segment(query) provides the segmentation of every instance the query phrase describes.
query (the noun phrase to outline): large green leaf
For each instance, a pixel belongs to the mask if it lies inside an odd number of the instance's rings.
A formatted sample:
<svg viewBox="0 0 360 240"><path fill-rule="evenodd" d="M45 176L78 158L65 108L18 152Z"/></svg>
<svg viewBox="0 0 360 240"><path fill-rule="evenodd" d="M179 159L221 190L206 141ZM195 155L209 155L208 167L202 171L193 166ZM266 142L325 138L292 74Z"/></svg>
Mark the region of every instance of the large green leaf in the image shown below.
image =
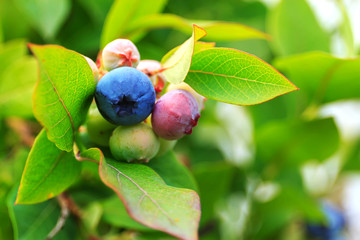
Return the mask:
<svg viewBox="0 0 360 240"><path fill-rule="evenodd" d="M102 159L99 170L102 181L116 192L123 202L130 216L139 222L149 227L160 230L182 239L197 239L197 234L200 217L200 202L197 193L192 190L172 187L165 184L159 175L150 168L144 165L123 163L110 159Z"/></svg>
<svg viewBox="0 0 360 240"><path fill-rule="evenodd" d="M326 51L330 51L330 36L319 25L313 13L305 0L282 0L272 11L269 15L268 22L267 20L269 34L272 36L274 49L279 55L288 55L310 51L317 50Z"/></svg>
<svg viewBox="0 0 360 240"><path fill-rule="evenodd" d="M284 94L297 90L297 87L290 82L270 65L258 58L250 54L233 49L223 48L211 48L197 53L193 56L193 60L189 71L185 81L200 94L208 98L228 103L243 105L249 105L258 104Z"/></svg>
<svg viewBox="0 0 360 240"><path fill-rule="evenodd" d="M59 218L61 209L60 208L57 201L54 199L41 203L32 205L14 205L15 200L17 191L16 192L17 188L14 188L10 193L7 200L7 204L14 231L14 240L23 240L46 239L46 238L50 232L55 226ZM63 228L53 239L55 240L72 239L76 239L76 223L69 217Z"/></svg>
<svg viewBox="0 0 360 240"><path fill-rule="evenodd" d="M319 103L334 101L342 99L356 98L360 98L360 81L358 81L358 76L360 76L360 58L348 59L343 59L337 58L329 54L321 52L309 52L311 53L306 53L278 59L273 65L286 72L291 80L302 89L301 93L298 96L302 98L301 103L308 104L312 102Z"/></svg>
<svg viewBox="0 0 360 240"><path fill-rule="evenodd" d="M124 0L116 0L113 4L106 18L101 38L101 48L105 47L106 44L118 38L124 38L125 36L126 30L131 23L138 18L143 17L147 15L154 14L160 12L163 8L167 1L168 0L130 0L132 1Z"/></svg>
<svg viewBox="0 0 360 240"><path fill-rule="evenodd" d="M255 233L254 239L264 240L271 239L282 229L295 219L299 218L299 215L309 220L319 221L324 220L324 216L319 207L319 202L304 192L301 185L288 182L281 183L282 188L278 195L271 201L263 203L254 203L256 204L253 208L258 216L257 221L253 224L257 226L261 225L261 230Z"/></svg>
<svg viewBox="0 0 360 240"><path fill-rule="evenodd" d="M215 217L215 208L218 201L224 198L230 191L235 172L235 168L225 162L222 161L218 162L205 162L200 164L196 164L193 169L194 175L198 183L199 187L200 194L202 206L202 212L201 223L202 225L207 223Z"/></svg>
<svg viewBox="0 0 360 240"><path fill-rule="evenodd" d="M157 172L163 179L167 185L180 188L184 188L191 189L197 192L197 184L194 178L189 171L184 165L180 163L173 152L170 151L165 154L159 157L151 159L147 165Z"/></svg>
<svg viewBox="0 0 360 240"><path fill-rule="evenodd" d="M84 121L95 90L96 84L90 67L83 56L77 53L55 45L40 46L36 45L29 46L39 62L40 74L38 82L34 92L33 102L34 114L35 116L47 130L49 139L55 143L58 148L65 151L72 151L73 145L74 135L78 128Z"/></svg>
<svg viewBox="0 0 360 240"><path fill-rule="evenodd" d="M138 19L131 24L128 28L126 35L130 39L135 36L140 32L146 32L154 29L171 28L181 31L187 34L191 34L193 23L201 27L207 32L206 39L214 41L236 41L250 39L267 39L268 35L260 31L242 24L233 22L208 21L200 20L196 20L192 21L173 14L153 14Z"/></svg>
<svg viewBox="0 0 360 240"><path fill-rule="evenodd" d="M27 50L25 40L21 39L17 39L8 42L5 44L1 44L0 47L0 78L5 73L5 69L9 66L11 65L20 58L24 56L25 56Z"/></svg>
<svg viewBox="0 0 360 240"><path fill-rule="evenodd" d="M76 161L72 152L68 152L62 151L55 146L55 144L48 140L45 130L42 130L36 139L27 160L25 168L23 173L17 198L16 204L32 204L42 202L59 194L69 187L79 176L81 169L81 164Z"/></svg>
<svg viewBox="0 0 360 240"><path fill-rule="evenodd" d="M162 66L164 70L163 73L166 78L168 82L176 84L181 83L185 78L189 70L191 63L196 41L202 37L206 35L206 32L201 28L195 25L193 27L193 33L191 37L181 45L173 52L171 56L165 55L168 59L166 61L162 61Z"/></svg>
<svg viewBox="0 0 360 240"><path fill-rule="evenodd" d="M0 82L0 115L5 116L11 116L30 117L33 115L32 110L32 95L33 91L37 78L37 65L36 61L33 57L25 56L20 58L8 67L2 75L2 79Z"/></svg>
<svg viewBox="0 0 360 240"><path fill-rule="evenodd" d="M32 26L39 31L43 38L49 40L53 39L68 15L70 11L71 3L69 0L59 0L55 1L49 0L16 0L15 2L17 6L23 13L28 19Z"/></svg>
<svg viewBox="0 0 360 240"><path fill-rule="evenodd" d="M333 118L325 118L311 121L299 122L287 122L281 121L269 123L256 131L256 140L257 158L263 165L261 167L266 167L274 173L282 168L285 169L284 166L293 166L300 167L306 160L315 159L321 161L327 159L338 150L339 144L339 134Z"/></svg>
<svg viewBox="0 0 360 240"><path fill-rule="evenodd" d="M103 211L103 219L107 222L114 226L124 228L141 231L155 231L143 225L142 225L131 218L127 212L125 207L121 200L116 196L110 198L103 202L102 201Z"/></svg>

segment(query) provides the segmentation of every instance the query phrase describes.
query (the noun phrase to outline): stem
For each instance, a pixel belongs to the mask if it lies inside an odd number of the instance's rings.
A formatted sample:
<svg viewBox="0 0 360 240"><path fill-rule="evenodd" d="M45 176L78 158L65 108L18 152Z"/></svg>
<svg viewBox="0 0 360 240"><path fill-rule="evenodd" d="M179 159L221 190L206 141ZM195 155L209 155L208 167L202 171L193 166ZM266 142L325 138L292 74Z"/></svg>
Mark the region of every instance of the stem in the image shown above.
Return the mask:
<svg viewBox="0 0 360 240"><path fill-rule="evenodd" d="M58 220L55 226L48 235L46 239L47 240L49 240L55 237L61 230L63 228L70 213L69 207L64 192L57 197L57 199L61 208L61 212Z"/></svg>

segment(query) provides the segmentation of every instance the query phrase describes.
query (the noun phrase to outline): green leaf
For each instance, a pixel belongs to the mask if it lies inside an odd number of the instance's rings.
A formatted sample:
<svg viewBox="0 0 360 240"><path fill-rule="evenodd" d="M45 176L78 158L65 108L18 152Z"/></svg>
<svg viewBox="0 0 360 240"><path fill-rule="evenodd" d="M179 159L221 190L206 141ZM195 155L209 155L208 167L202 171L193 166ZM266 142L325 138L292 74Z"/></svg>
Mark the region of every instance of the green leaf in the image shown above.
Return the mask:
<svg viewBox="0 0 360 240"><path fill-rule="evenodd" d="M56 144L57 147L65 151L72 151L73 145L74 135L78 128L84 121L89 107L92 100L96 85L91 69L83 56L77 53L55 45L40 46L36 45L29 46L39 62L40 74L38 82L34 92L33 101L34 115L47 131L49 139Z"/></svg>
<svg viewBox="0 0 360 240"><path fill-rule="evenodd" d="M354 44L354 38L351 23L349 16L344 5L343 0L338 0L337 2L336 0L338 7L339 7L342 14L342 22L340 26L340 32L343 38L347 48L347 56L351 57L356 56L356 54Z"/></svg>
<svg viewBox="0 0 360 240"><path fill-rule="evenodd" d="M206 32L201 28L195 25L193 27L193 32L192 36L179 47L166 61L161 61L163 62L162 67L166 70L163 73L167 80L171 83L177 84L183 82L189 70L191 64L192 58L194 51L195 44L197 40L206 35Z"/></svg>
<svg viewBox="0 0 360 240"><path fill-rule="evenodd" d="M330 36L321 28L309 6L305 0L283 0L271 11L267 22L268 24L268 31L273 39L272 43L275 51L280 55L284 55L285 56L298 53L317 50L329 52L330 50Z"/></svg>
<svg viewBox="0 0 360 240"><path fill-rule="evenodd" d="M202 208L201 225L205 224L215 216L215 207L219 200L224 198L228 194L230 190L232 181L235 173L235 168L232 166L222 161L220 162L205 162L194 166L193 171L194 175L199 186L200 195L202 204Z"/></svg>
<svg viewBox="0 0 360 240"><path fill-rule="evenodd" d="M59 0L55 1L49 0L14 0L17 6L23 13L27 17L33 28L37 29L44 39L48 40L52 40L56 35L62 25L66 19L70 11L71 6L71 2L68 0Z"/></svg>
<svg viewBox="0 0 360 240"><path fill-rule="evenodd" d="M0 47L0 78L5 72L6 68L25 55L27 51L26 46L25 40L21 39L16 39L18 40L13 40L8 42L5 44L1 44Z"/></svg>
<svg viewBox="0 0 360 240"><path fill-rule="evenodd" d="M153 230L143 225L142 225L131 218L127 212L125 207L121 200L120 201L119 197L115 196L110 198L103 202L102 201L103 211L103 220L110 224L117 227L130 229L140 231L153 231Z"/></svg>
<svg viewBox="0 0 360 240"><path fill-rule="evenodd" d="M194 24L198 25L204 29L208 33L203 39L214 41L235 41L251 39L270 39L270 35L269 35L258 30L242 24L233 22L211 21L198 21L200 22L195 21Z"/></svg>
<svg viewBox="0 0 360 240"><path fill-rule="evenodd" d="M192 32L193 26L188 20L176 15L172 14L151 14L153 15L148 15L137 19L131 23L127 29L126 36L131 39L132 37L137 35L140 32L148 32L155 29L170 28L176 29L187 34L191 34Z"/></svg>
<svg viewBox="0 0 360 240"><path fill-rule="evenodd" d="M33 57L25 56L20 58L9 66L2 75L2 81L0 81L0 115L5 116L12 116L29 117L33 116L32 107L32 95L33 91L37 78L37 65L36 61Z"/></svg>
<svg viewBox="0 0 360 240"><path fill-rule="evenodd" d="M28 157L22 177L18 194L16 204L32 204L42 202L59 194L69 187L79 176L81 169L81 164L75 160L72 152L68 152L62 151L55 146L55 144L48 140L45 130L42 130L37 137Z"/></svg>
<svg viewBox="0 0 360 240"><path fill-rule="evenodd" d="M203 42L197 41L195 44L194 50L194 54L195 54L201 51L213 48L215 47L215 43L213 42Z"/></svg>
<svg viewBox="0 0 360 240"><path fill-rule="evenodd" d="M86 12L91 16L91 20L97 23L102 25L103 24L106 17L106 15L110 8L113 2L113 0L100 0L102 1L96 0L78 0L79 3Z"/></svg>
<svg viewBox="0 0 360 240"><path fill-rule="evenodd" d="M278 68L287 73L289 77L302 90L298 96L302 98L301 102L305 104L314 103L321 103L334 101L342 99L359 98L360 96L360 83L357 76L360 76L360 58L348 59L343 59L337 58L329 54L320 52L311 52L288 57L280 58L273 64Z"/></svg>
<svg viewBox="0 0 360 240"><path fill-rule="evenodd" d="M54 199L42 203L31 205L14 205L15 200L17 191L16 192L17 188L14 188L10 193L7 200L7 205L12 223L14 232L14 239L19 240L45 239L56 224L60 215L60 208L56 200ZM70 218L68 218L62 230L53 238L55 240L70 239L76 239L76 223Z"/></svg>
<svg viewBox="0 0 360 240"><path fill-rule="evenodd" d="M189 20L173 14L152 14L138 19L131 24L128 28L126 35L130 39L135 36L139 33L143 32L147 32L156 29L168 28L172 28L178 30L187 34L191 34L193 24L197 25L202 28L207 32L206 39L213 41L236 41L250 39L267 39L270 37L268 35L260 31L242 24L231 22L212 21L198 20Z"/></svg>
<svg viewBox="0 0 360 240"><path fill-rule="evenodd" d="M263 162L264 166L267 166L269 162L273 165L274 169L280 169L287 165L288 166L299 166L309 159L324 160L331 156L339 148L339 134L335 123L332 118L326 118L324 119L317 119L312 121L300 122L292 122L288 123L283 121L275 122L269 124L260 129L256 133L256 139L257 158Z"/></svg>
<svg viewBox="0 0 360 240"><path fill-rule="evenodd" d="M306 217L307 219L318 220L324 220L324 216L319 207L319 202L304 192L301 185L285 182L281 184L282 188L276 198L268 202L259 204L253 207L255 208L260 222L253 223L256 225L262 225L261 230L256 232L255 239L264 240L270 239L278 232L285 227L291 222L300 217Z"/></svg>
<svg viewBox="0 0 360 240"><path fill-rule="evenodd" d="M185 80L192 88L200 94L208 98L223 102L241 105L251 105L264 102L283 94L298 90L293 84L271 66L262 60L250 54L233 49L223 48L212 48L199 52L194 55L189 72Z"/></svg>
<svg viewBox="0 0 360 240"><path fill-rule="evenodd" d="M201 51L215 47L215 43L211 42L203 42L197 41L196 43L195 41L194 52L193 54L195 54ZM177 46L164 55L162 59L161 58L161 63L163 64L178 50L180 46Z"/></svg>
<svg viewBox="0 0 360 240"><path fill-rule="evenodd" d="M197 184L194 178L189 171L184 165L180 163L173 152L170 151L165 154L159 157L151 159L151 161L146 165L150 167L161 176L167 185L180 188L184 188L191 189L197 192Z"/></svg>
<svg viewBox="0 0 360 240"><path fill-rule="evenodd" d="M105 184L116 192L123 202L130 216L137 221L151 228L160 230L182 239L197 239L197 234L200 217L200 202L197 193L192 190L168 186L152 169L144 165L138 164L131 164L123 163L110 159L102 159L99 170L101 179Z"/></svg>
<svg viewBox="0 0 360 240"><path fill-rule="evenodd" d="M106 18L101 38L101 48L104 48L106 44L118 38L124 38L126 30L131 23L138 18L157 13L161 11L166 4L167 0L130 0L132 1L124 0L116 0L113 4Z"/></svg>

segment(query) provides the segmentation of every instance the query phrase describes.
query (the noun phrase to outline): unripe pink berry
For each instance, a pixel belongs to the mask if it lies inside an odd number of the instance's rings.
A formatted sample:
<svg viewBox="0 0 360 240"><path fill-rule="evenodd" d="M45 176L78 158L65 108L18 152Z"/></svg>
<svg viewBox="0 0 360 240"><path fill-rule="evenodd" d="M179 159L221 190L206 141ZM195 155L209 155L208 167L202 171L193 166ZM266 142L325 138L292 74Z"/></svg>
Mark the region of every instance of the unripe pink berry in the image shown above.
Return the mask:
<svg viewBox="0 0 360 240"><path fill-rule="evenodd" d="M161 72L161 63L155 60L141 60L138 66L137 65L137 69L144 73L148 75L153 85L156 92L156 93L160 93L163 89L165 85L166 82L165 77Z"/></svg>
<svg viewBox="0 0 360 240"><path fill-rule="evenodd" d="M106 45L102 52L102 61L103 65L106 70L111 70L120 67L124 66L135 67L137 66L140 60L140 55L138 50L134 44L130 40L126 39L116 39Z"/></svg>
<svg viewBox="0 0 360 240"><path fill-rule="evenodd" d="M153 111L151 121L152 119L152 126L155 133L162 138L169 140L173 140L178 139L182 137L187 134L192 134L192 128L197 125L198 120L200 116L198 105L193 95L187 91L178 89L169 92L163 95L157 102Z"/></svg>
<svg viewBox="0 0 360 240"><path fill-rule="evenodd" d="M168 92L177 89L182 89L187 91L191 93L195 98L197 102L199 107L199 111L202 111L204 108L204 103L206 100L206 98L199 94L192 88L187 84L187 83L183 82L179 84L169 84L167 87L166 92Z"/></svg>
<svg viewBox="0 0 360 240"><path fill-rule="evenodd" d="M85 56L84 57L91 68L93 73L94 79L96 83L98 82L100 75L99 76L99 71L97 67L97 66L93 60Z"/></svg>

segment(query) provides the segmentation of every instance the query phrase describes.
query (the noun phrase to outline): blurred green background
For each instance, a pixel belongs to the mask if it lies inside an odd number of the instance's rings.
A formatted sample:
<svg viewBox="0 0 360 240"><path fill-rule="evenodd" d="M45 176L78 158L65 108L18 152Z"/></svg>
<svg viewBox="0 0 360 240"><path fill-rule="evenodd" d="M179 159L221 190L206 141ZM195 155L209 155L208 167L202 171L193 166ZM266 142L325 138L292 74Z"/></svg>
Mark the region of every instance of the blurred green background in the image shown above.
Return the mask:
<svg viewBox="0 0 360 240"><path fill-rule="evenodd" d="M208 100L198 125L192 134L179 141L175 148L178 157L193 173L198 185L202 204L202 214L199 239L358 239L359 233L360 206L358 202L360 191L359 161L360 157L360 61L358 57L360 42L360 2L356 0L285 0L273 1L241 0L168 0L162 12L174 14L190 20L215 20L241 23L270 34L271 40L251 39L237 41L217 42L216 46L235 48L256 55L271 64L301 89L257 106L240 107ZM40 227L26 220L38 215L37 209L13 209L12 204L32 141L41 128L32 114L31 97L37 78L37 64L27 50L26 43L61 45L91 58L95 61L99 50L104 23L114 1L110 0L0 0L0 239L34 239ZM80 181L70 189L69 193L87 215L89 222L80 226L70 219L63 235L58 235L57 239L81 239L90 234L101 239L172 239L158 232L150 232L133 224L125 225L117 222L113 206L120 203L112 201L112 194L99 180L93 167L84 168ZM187 39L189 35L174 29L151 29L135 41L142 58L160 60L167 52ZM306 227L310 224L329 226L333 223L322 208L325 202L339 210L346 221L345 227L335 231L333 238L327 237L311 238ZM40 209L51 207L56 220L59 210L55 203L48 200ZM119 217L125 211L119 211Z"/></svg>

